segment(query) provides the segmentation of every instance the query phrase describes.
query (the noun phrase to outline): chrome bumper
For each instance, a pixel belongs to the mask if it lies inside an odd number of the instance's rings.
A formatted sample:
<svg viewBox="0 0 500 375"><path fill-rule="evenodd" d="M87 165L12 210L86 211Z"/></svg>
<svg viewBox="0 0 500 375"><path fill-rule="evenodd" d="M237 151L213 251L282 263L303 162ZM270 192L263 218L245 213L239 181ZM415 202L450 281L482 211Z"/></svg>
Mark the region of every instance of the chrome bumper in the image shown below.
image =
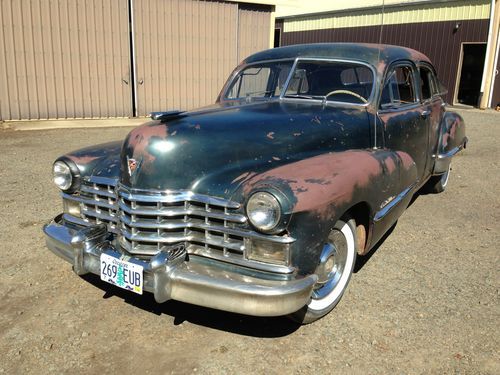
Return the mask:
<svg viewBox="0 0 500 375"><path fill-rule="evenodd" d="M160 253L149 262L127 257L127 261L142 265L144 270L144 290L153 293L156 301L160 303L172 299L202 306L233 312L258 316L279 316L297 311L309 302L313 286L316 281L316 275L311 275L300 279L284 280L272 280L238 272L238 267L226 266L221 262L208 261L203 257L190 256L188 261L180 261L171 262L166 254ZM101 225L77 229L64 225L60 215L43 227L48 248L57 255L72 264L74 272L80 275L88 273L100 274L100 254L105 253L116 258L123 258L122 254L106 239L108 235L106 227Z"/></svg>

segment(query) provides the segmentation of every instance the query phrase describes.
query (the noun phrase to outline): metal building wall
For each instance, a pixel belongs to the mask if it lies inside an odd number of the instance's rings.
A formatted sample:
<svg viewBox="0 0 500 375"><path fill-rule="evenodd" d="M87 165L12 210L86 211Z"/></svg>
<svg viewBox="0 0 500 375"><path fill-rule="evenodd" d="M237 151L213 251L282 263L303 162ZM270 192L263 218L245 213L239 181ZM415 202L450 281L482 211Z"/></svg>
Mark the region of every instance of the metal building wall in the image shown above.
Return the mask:
<svg viewBox="0 0 500 375"><path fill-rule="evenodd" d="M268 7L244 5L239 5L238 26L238 56L237 61L239 62L253 53L266 49L270 47L270 39L269 26L271 22L271 14Z"/></svg>
<svg viewBox="0 0 500 375"><path fill-rule="evenodd" d="M303 16L287 19L284 25L284 32L296 32L312 30L333 29L361 27L376 26L380 26L382 22L386 25L454 21L480 19L489 19L491 1L487 0L460 0L459 1L424 3L426 4L405 4L404 6L386 7L383 16L380 8L371 8L308 16Z"/></svg>
<svg viewBox="0 0 500 375"><path fill-rule="evenodd" d="M455 89L459 66L461 48L461 44L465 42L487 42L489 20L490 2L485 0L459 1L447 3L438 3L415 6L408 6L389 9L384 16L384 24L382 34L382 43L405 46L421 51L433 61L440 79L449 90L446 100L451 102L455 95ZM380 39L381 23L381 16L380 9L337 14L332 14L294 18L277 21L277 27L282 28L282 45L322 42L343 42L378 43ZM356 27L345 27L348 18ZM457 22L461 25L456 29ZM338 16L339 20L332 20ZM424 13L427 18L422 17ZM332 24L337 26L332 28Z"/></svg>
<svg viewBox="0 0 500 375"><path fill-rule="evenodd" d="M0 92L0 120L23 119L116 117L131 116L130 87L121 80L129 81L129 57L127 0L89 1L67 0L0 0Z"/></svg>
<svg viewBox="0 0 500 375"><path fill-rule="evenodd" d="M236 65L244 58L250 54L270 47L271 8L267 6L210 1L186 0L134 0L133 14L134 18L134 36L136 56L137 98L137 116L145 115L152 111L179 109L190 109L214 103L223 84Z"/></svg>
<svg viewBox="0 0 500 375"><path fill-rule="evenodd" d="M238 5L233 3L214 2L190 0L134 0L134 19L135 29L134 38L136 47L137 103L137 114L141 116L153 111L172 109L188 109L213 103L221 86L235 65L237 53L237 38L236 27L238 19Z"/></svg>
<svg viewBox="0 0 500 375"><path fill-rule="evenodd" d="M188 109L213 103L221 87L236 64L249 54L270 47L271 13L274 7L214 0L201 1L197 0L0 0L0 120L123 117L133 116L133 105L137 106L137 115L145 115L154 110ZM133 41L135 53L135 72L131 68L132 54L129 16L133 17L134 25ZM137 100L133 104L133 91Z"/></svg>

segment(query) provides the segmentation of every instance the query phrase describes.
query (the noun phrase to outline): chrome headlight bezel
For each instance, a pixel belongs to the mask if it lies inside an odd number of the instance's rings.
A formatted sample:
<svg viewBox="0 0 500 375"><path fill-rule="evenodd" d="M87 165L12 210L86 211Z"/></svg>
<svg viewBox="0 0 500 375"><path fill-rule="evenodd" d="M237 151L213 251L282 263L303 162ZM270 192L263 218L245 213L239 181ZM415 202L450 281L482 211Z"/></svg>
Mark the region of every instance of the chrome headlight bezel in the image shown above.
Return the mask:
<svg viewBox="0 0 500 375"><path fill-rule="evenodd" d="M54 163L52 169L53 177L53 181L56 186L61 190L66 193L71 193L79 189L80 183L80 172L78 168L75 163L68 159L64 158L58 158Z"/></svg>
<svg viewBox="0 0 500 375"><path fill-rule="evenodd" d="M259 231L265 233L272 233L279 227L283 217L283 211L279 199L272 193L265 191L257 191L252 194L249 197L246 204L246 214L252 226Z"/></svg>

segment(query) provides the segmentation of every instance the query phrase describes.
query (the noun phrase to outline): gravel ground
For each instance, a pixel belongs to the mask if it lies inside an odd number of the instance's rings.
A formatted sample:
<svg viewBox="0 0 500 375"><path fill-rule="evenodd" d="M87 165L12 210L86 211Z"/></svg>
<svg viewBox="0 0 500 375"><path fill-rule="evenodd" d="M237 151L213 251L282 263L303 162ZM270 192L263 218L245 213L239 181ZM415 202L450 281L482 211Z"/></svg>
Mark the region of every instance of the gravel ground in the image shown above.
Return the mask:
<svg viewBox="0 0 500 375"><path fill-rule="evenodd" d="M499 244L500 187L500 114L494 112L462 111L468 127L469 148L454 159L448 190L444 194L419 196L399 221L395 229L355 274L341 303L326 318L307 326L297 326L285 318L256 318L212 310L173 301L158 306L150 295L138 297L103 284L94 276L81 278L72 273L71 266L45 249L42 225L61 211L60 197L51 181L50 164L60 154L86 145L123 138L130 129L79 129L24 132L0 131L0 205L3 210L0 220L0 373L145 373L301 373L421 373L500 374Z"/></svg>

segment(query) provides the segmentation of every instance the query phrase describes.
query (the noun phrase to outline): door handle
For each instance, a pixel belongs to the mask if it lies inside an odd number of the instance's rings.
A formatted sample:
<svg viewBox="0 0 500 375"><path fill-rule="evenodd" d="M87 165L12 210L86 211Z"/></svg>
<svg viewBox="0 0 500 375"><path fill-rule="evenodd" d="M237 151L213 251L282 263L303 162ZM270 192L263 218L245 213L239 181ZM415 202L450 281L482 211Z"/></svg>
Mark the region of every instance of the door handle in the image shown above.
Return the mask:
<svg viewBox="0 0 500 375"><path fill-rule="evenodd" d="M421 113L421 117L423 118L427 118L431 113L431 111L430 110L426 110L422 112Z"/></svg>

